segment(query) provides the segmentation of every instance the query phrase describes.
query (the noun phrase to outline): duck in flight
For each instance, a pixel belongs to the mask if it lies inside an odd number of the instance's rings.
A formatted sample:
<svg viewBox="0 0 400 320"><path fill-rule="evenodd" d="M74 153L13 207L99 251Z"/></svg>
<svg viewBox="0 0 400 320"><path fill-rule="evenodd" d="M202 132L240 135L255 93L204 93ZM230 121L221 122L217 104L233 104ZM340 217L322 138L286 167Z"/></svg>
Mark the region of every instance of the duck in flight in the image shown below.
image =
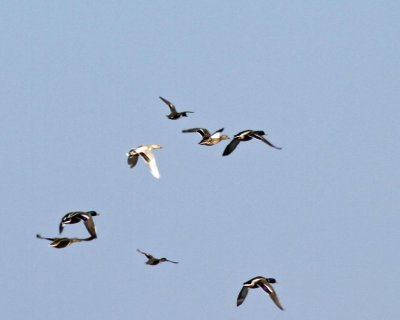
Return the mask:
<svg viewBox="0 0 400 320"><path fill-rule="evenodd" d="M165 103L167 104L170 109L171 112L166 117L172 120L180 119L178 118L182 117L187 117L187 114L190 113L195 113L191 111L187 111L179 112L176 110L176 108L171 102L160 96L159 98Z"/></svg>
<svg viewBox="0 0 400 320"><path fill-rule="evenodd" d="M161 259L156 258L150 254L149 254L145 252L140 251L142 250L137 249L138 252L141 253L147 257L148 261L146 261L146 264L151 265L158 265L159 263L166 262L170 262L176 264L178 264L178 262L172 261L165 258L159 258Z"/></svg>
<svg viewBox="0 0 400 320"><path fill-rule="evenodd" d="M276 282L277 281L273 278L268 278L260 276L258 276L251 279L244 283L242 288L237 298L237 306L240 306L244 301L248 293L249 288L253 289L256 288L260 288L264 290L270 297L275 304L279 309L284 310L284 309L281 304L275 291L271 284Z"/></svg>
<svg viewBox="0 0 400 320"><path fill-rule="evenodd" d="M93 238L97 238L96 230L93 218L91 217L100 215L100 213L93 211L84 212L82 211L73 211L75 212L70 212L64 215L59 225L59 231L60 235L63 231L64 227L64 225L69 224L73 224L78 223L83 220L85 226L89 233Z"/></svg>
<svg viewBox="0 0 400 320"><path fill-rule="evenodd" d="M87 238L62 238L51 238L43 237L39 234L35 235L38 239L42 239L52 241L50 244L50 246L60 249L60 248L64 248L75 243L85 241L90 241L96 238L92 236Z"/></svg>
<svg viewBox="0 0 400 320"><path fill-rule="evenodd" d="M156 178L160 178L160 175L157 166L155 158L151 150L155 149L159 149L163 148L160 145L156 144L150 144L148 145L141 145L139 146L135 149L131 149L127 154L128 158L127 161L130 167L132 168L137 164L139 156L141 156L144 160L148 166L152 175Z"/></svg>
<svg viewBox="0 0 400 320"><path fill-rule="evenodd" d="M221 132L225 129L223 128L222 128L216 131L212 134L206 129L204 128L190 128L192 129L186 129L181 131L184 133L190 133L195 132L199 133L202 137L202 140L198 144L202 145L212 146L224 140L231 139L226 135Z"/></svg>
<svg viewBox="0 0 400 320"><path fill-rule="evenodd" d="M226 156L232 153L241 141L248 141L252 139L253 138L257 139L276 149L281 150L282 148L275 146L264 137L265 133L264 131L260 130L245 130L235 135L231 142L228 144L223 153L223 156Z"/></svg>

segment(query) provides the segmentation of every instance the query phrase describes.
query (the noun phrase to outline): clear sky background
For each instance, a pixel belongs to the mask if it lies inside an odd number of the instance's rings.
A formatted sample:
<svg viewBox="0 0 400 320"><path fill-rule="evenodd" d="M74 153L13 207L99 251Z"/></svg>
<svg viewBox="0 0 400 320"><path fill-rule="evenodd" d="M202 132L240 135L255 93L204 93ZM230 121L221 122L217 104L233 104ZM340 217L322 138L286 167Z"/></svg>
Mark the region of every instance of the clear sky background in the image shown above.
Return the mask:
<svg viewBox="0 0 400 320"><path fill-rule="evenodd" d="M398 1L359 1L2 1L0 5L0 89L1 189L2 221L0 225L1 255L0 300L2 318L19 320L124 319L307 319L400 319L399 290L400 107L400 5ZM57 237L59 220L67 211L96 210L103 214L95 219L99 239L59 250L48 247L49 242L35 239L35 234ZM246 129L266 130L270 141L284 150L275 150L258 141L242 142L231 156L222 157L225 141L213 147L198 146L199 135L181 133L182 128L203 127L213 130L223 127L230 136ZM276 290L285 309L282 313L262 291L252 289L243 305L236 308L236 298L243 282L257 275L277 278ZM153 178L142 160L133 170L128 167L125 154L130 148L151 142L164 146L155 152L162 179ZM187 119L167 120L168 109L159 96L170 99L179 109L195 111ZM136 252L136 248L181 262L153 267L145 265L145 257ZM66 226L65 236L86 238L87 232L82 224Z"/></svg>

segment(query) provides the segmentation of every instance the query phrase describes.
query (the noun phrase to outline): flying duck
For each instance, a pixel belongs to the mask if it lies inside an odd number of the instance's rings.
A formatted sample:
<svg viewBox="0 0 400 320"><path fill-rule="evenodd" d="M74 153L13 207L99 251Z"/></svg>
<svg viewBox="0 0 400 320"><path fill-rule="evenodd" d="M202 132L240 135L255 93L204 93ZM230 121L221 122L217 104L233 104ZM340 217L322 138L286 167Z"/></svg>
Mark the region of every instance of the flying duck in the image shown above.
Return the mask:
<svg viewBox="0 0 400 320"><path fill-rule="evenodd" d="M176 262L169 260L165 258L159 258L161 259L156 258L150 254L140 251L142 250L137 249L138 252L141 253L147 257L148 261L146 261L146 264L151 265L158 265L159 263L166 262L170 262L176 264L178 264L178 262Z"/></svg>
<svg viewBox="0 0 400 320"><path fill-rule="evenodd" d="M100 215L100 213L93 211L84 212L82 211L73 211L75 212L70 212L64 215L59 225L59 233L61 234L65 225L68 224L73 224L78 223L83 220L85 226L89 233L93 238L97 238L96 230L93 218L91 217Z"/></svg>
<svg viewBox="0 0 400 320"><path fill-rule="evenodd" d="M271 284L276 282L277 281L273 278L267 278L260 276L258 276L251 279L244 283L242 288L237 298L237 306L240 306L244 301L248 293L248 289L260 288L264 290L270 297L279 309L284 310L278 298L276 293Z"/></svg>
<svg viewBox="0 0 400 320"><path fill-rule="evenodd" d="M157 166L155 158L151 150L155 149L159 149L163 148L160 145L156 144L151 144L149 145L141 145L139 146L135 149L131 149L127 154L128 158L127 161L130 167L133 168L137 163L139 156L141 156L145 161L149 167L151 174L156 178L160 178L160 175Z"/></svg>
<svg viewBox="0 0 400 320"><path fill-rule="evenodd" d="M245 130L241 132L240 132L234 136L233 140L228 144L223 153L223 156L226 156L233 152L237 146L241 141L248 141L252 139L253 138L260 140L272 147L276 149L280 150L283 148L277 147L270 142L264 137L265 133L264 131L260 130L254 131L256 130Z"/></svg>
<svg viewBox="0 0 400 320"><path fill-rule="evenodd" d="M181 117L187 117L187 113L195 113L191 111L178 112L176 109L176 108L171 102L160 96L159 98L165 103L167 104L170 109L171 113L165 116L170 119L173 120L179 119Z"/></svg>
<svg viewBox="0 0 400 320"><path fill-rule="evenodd" d="M50 244L52 247L60 249L60 248L64 248L77 242L86 241L90 241L96 238L92 236L87 238L81 239L83 238L49 238L43 237L39 234L35 235L38 239L42 239L52 241Z"/></svg>
<svg viewBox="0 0 400 320"><path fill-rule="evenodd" d="M190 133L195 132L199 133L202 137L202 139L199 143L200 145L204 145L211 146L216 144L223 140L231 139L226 135L225 134L221 134L224 129L225 128L222 128L216 131L212 134L206 129L204 128L190 128L192 129L186 129L181 131L184 133Z"/></svg>

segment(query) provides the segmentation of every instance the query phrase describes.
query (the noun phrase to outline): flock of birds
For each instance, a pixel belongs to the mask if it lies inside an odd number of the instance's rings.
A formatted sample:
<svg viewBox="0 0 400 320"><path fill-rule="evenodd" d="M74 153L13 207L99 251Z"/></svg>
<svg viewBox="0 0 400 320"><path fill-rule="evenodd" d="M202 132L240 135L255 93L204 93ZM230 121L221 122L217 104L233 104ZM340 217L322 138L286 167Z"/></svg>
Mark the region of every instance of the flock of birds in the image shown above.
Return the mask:
<svg viewBox="0 0 400 320"><path fill-rule="evenodd" d="M97 238L96 228L93 217L101 214L95 211L76 211L67 213L63 216L59 225L59 234L61 235L65 225L83 222L89 234L88 238L44 237L39 234L36 235L37 238L51 241L50 246L60 249L78 242L87 241L91 241ZM284 310L272 285L277 281L273 278L268 278L261 276L257 276L243 283L242 287L237 298L237 306L240 306L244 301L250 289L260 288L267 293L278 308ZM141 145L134 149L131 149L127 154L127 160L128 164L131 168L135 167L140 156L147 164L152 175L156 178L160 178L160 174L152 150L163 148L157 144L150 144L148 145ZM261 130L245 130L236 134L227 146L226 146L222 155L226 156L232 153L236 148L240 142L252 140L253 138L261 141L273 148L280 150L281 148L276 146L265 138L265 132ZM212 134L205 128L192 128L181 131L184 133L199 133L202 138L199 145L213 146L224 140L230 139L230 137L222 133L224 128L219 129ZM167 115L167 119L176 120L182 117L187 117L189 113L195 113L191 111L178 112L175 106L169 101L163 97L159 97L164 103L168 105L171 113ZM156 258L150 254L137 249L138 252L146 256L147 260L145 263L149 265L157 265L163 262L169 262L175 264L179 262L169 260L166 258Z"/></svg>
<svg viewBox="0 0 400 320"><path fill-rule="evenodd" d="M148 145L141 145L134 149L132 149L127 153L129 166L132 168L137 164L139 156L141 156L148 166L152 175L156 178L160 178L160 176L154 155L151 150L163 148L157 144L150 144ZM281 148L274 145L263 136L265 136L265 132L261 130L245 130L236 134L224 150L223 156L227 156L233 152L241 141L248 141L254 138L263 142L271 147L280 150ZM219 129L212 134L205 128L192 128L188 129L182 130L183 133L199 133L202 138L199 143L200 145L213 146L224 140L227 140L231 138L223 133L224 128ZM189 113L195 113L191 111L178 112L173 104L163 97L159 97L163 102L167 104L170 110L170 114L167 115L167 119L176 120L182 117L187 117Z"/></svg>

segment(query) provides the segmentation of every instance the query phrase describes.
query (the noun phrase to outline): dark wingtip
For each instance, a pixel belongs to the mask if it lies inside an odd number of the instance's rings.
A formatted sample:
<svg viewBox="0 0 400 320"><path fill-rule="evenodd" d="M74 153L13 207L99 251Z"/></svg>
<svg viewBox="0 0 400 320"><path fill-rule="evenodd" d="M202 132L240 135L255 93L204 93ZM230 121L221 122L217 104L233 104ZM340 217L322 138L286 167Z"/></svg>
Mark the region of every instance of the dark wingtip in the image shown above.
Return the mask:
<svg viewBox="0 0 400 320"><path fill-rule="evenodd" d="M227 156L233 152L233 149L232 151L229 145L225 148L225 149L222 155L223 156Z"/></svg>

